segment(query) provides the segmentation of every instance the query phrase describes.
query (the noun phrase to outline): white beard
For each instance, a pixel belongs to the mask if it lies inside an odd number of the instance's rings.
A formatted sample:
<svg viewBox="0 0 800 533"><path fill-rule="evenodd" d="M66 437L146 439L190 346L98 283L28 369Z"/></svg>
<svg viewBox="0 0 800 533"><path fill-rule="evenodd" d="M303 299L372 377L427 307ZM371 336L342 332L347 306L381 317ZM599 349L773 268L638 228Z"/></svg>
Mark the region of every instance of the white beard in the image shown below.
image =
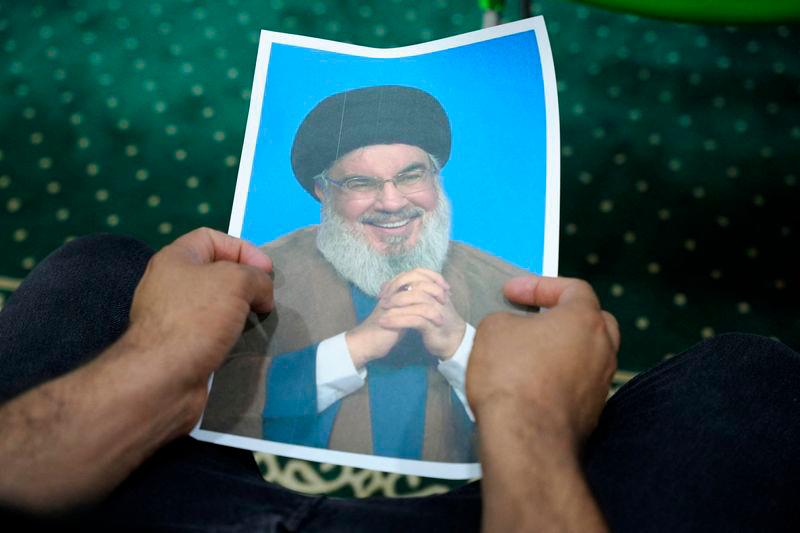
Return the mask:
<svg viewBox="0 0 800 533"><path fill-rule="evenodd" d="M451 210L449 202L441 190L435 209L422 215L421 229L416 244L410 247L405 245L405 238L401 237L394 242L390 242L387 251L382 253L374 249L360 229L361 222L350 223L338 214L327 199L323 199L320 224L317 236L317 248L343 278L353 283L366 294L374 297L379 294L383 285L401 273L420 268L441 272L445 262L450 242Z"/></svg>

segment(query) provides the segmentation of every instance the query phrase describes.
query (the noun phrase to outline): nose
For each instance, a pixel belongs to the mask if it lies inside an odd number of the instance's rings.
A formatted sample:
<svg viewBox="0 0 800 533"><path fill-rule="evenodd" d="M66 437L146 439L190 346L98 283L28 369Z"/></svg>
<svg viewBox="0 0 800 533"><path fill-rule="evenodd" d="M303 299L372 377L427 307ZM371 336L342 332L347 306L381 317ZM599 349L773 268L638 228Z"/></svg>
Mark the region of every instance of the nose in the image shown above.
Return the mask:
<svg viewBox="0 0 800 533"><path fill-rule="evenodd" d="M386 211L394 211L404 206L409 203L408 199L398 190L393 181L387 180L383 182L383 188L378 191L378 196L376 200L376 207Z"/></svg>

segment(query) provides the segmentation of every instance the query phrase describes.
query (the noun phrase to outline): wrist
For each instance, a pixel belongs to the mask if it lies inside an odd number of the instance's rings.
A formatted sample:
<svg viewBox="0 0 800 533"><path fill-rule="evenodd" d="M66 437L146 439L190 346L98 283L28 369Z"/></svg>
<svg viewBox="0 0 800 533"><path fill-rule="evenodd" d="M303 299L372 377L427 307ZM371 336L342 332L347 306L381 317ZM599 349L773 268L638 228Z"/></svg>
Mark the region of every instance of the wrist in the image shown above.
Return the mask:
<svg viewBox="0 0 800 533"><path fill-rule="evenodd" d="M483 475L482 487L484 508L482 529L488 531L606 531L604 519L592 496L583 474L580 457L580 440L574 430L559 417L551 416L530 402L522 404L518 399L502 398L484 404L476 411L480 442L480 453Z"/></svg>
<svg viewBox="0 0 800 533"><path fill-rule="evenodd" d="M371 353L368 333L357 327L345 333L345 341L354 366L357 370L361 370L368 362L376 357Z"/></svg>
<svg viewBox="0 0 800 533"><path fill-rule="evenodd" d="M201 415L207 395L208 376L186 368L185 360L175 356L182 348L173 348L165 344L157 345L142 328L132 326L109 348L97 362L101 367L98 372L108 375L107 379L118 379L124 375L123 382L132 385L119 387L121 393L126 393L138 408L134 410L147 417L163 432L162 437L167 440L189 432Z"/></svg>
<svg viewBox="0 0 800 533"><path fill-rule="evenodd" d="M472 408L479 426L480 433L488 433L508 427L509 421L514 420L516 426L526 428L532 440L536 440L537 445L551 447L555 450L577 457L582 441L580 433L574 428L566 414L538 402L534 402L506 393L497 393L480 401Z"/></svg>
<svg viewBox="0 0 800 533"><path fill-rule="evenodd" d="M433 354L441 361L446 361L452 358L458 350L464 340L466 332L466 322L462 322L459 327L455 328L451 333L448 340L445 344L445 347L439 352Z"/></svg>

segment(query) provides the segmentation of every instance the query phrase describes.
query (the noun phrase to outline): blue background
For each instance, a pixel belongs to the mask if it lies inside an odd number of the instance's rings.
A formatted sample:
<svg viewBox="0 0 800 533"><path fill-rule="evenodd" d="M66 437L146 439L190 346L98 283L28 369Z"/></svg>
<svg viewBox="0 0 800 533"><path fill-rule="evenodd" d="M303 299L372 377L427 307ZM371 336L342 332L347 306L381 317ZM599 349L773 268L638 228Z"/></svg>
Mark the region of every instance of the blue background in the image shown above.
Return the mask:
<svg viewBox="0 0 800 533"><path fill-rule="evenodd" d="M298 228L319 222L319 205L296 181L291 170L290 153L294 135L302 119L319 101L334 93L365 86L391 84L414 86L430 93L440 101L450 118L453 133L451 157L442 172L445 190L453 205L453 238L478 247L526 269L541 273L544 237L546 170L546 119L540 59L533 30L461 47L407 58L373 59L279 44L272 44L254 161L241 236L260 245Z"/></svg>

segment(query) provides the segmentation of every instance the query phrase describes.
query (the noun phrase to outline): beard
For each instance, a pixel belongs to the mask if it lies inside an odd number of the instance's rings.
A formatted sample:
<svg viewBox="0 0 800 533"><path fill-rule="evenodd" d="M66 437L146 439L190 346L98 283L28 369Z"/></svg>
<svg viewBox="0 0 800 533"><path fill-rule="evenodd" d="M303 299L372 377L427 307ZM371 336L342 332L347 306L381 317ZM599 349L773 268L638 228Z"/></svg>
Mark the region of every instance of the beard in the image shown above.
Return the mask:
<svg viewBox="0 0 800 533"><path fill-rule="evenodd" d="M320 224L317 236L317 248L331 264L340 276L354 284L366 294L375 297L379 294L383 285L401 273L420 268L441 272L445 262L450 242L451 214L450 203L440 190L436 207L429 213L418 207L408 207L395 213L369 213L361 216L356 224L348 222L331 206L331 201L323 199ZM414 245L407 245L407 236L395 236L383 242L388 246L385 252L378 251L369 243L361 228L362 224L415 218L422 217L418 238Z"/></svg>

